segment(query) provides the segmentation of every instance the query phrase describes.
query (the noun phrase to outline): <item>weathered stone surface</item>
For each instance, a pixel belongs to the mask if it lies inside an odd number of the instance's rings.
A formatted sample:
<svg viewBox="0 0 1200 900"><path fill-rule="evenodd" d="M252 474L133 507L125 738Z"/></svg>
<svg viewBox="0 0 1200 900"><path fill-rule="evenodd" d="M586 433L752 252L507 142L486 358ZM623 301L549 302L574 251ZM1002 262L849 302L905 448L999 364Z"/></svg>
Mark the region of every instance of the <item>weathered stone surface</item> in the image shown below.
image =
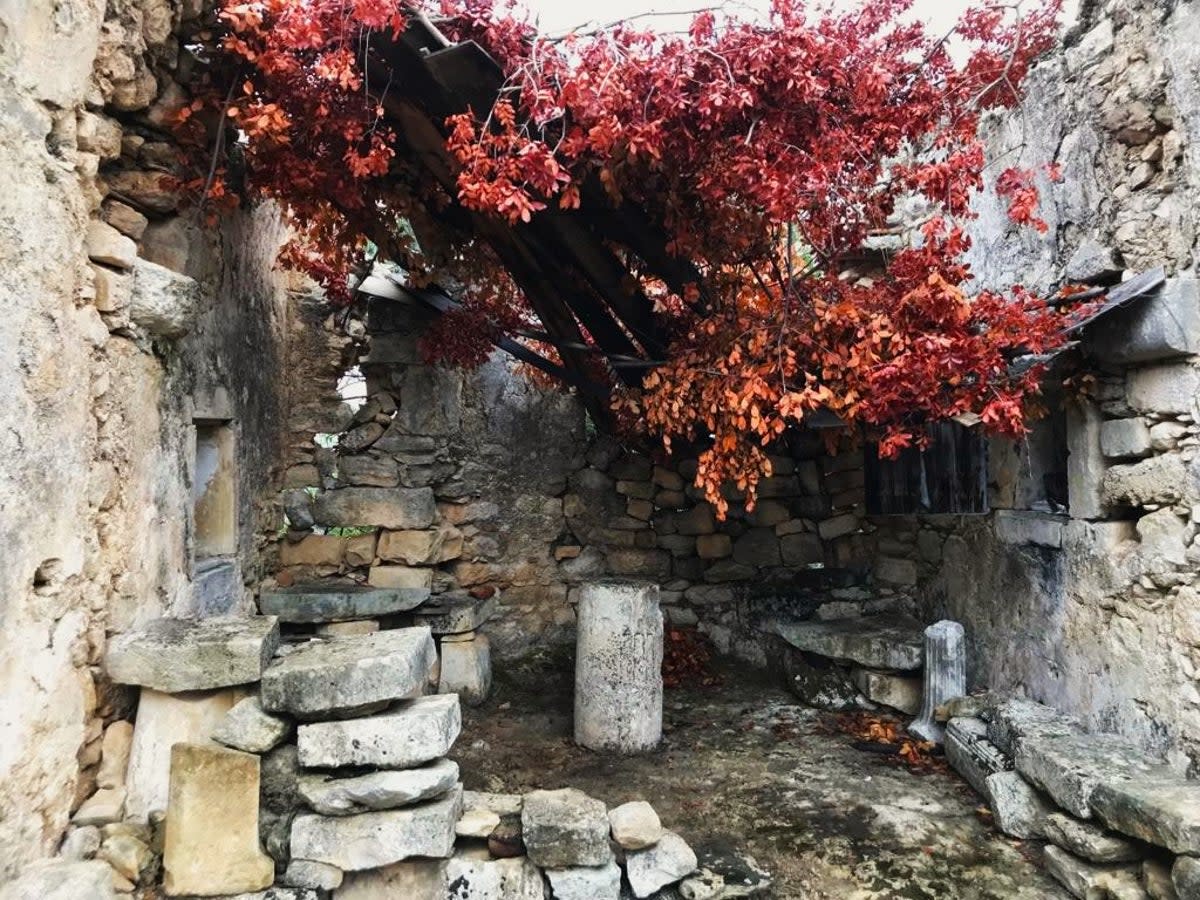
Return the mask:
<svg viewBox="0 0 1200 900"><path fill-rule="evenodd" d="M966 692L966 655L965 630L959 622L944 620L925 628L924 662L921 710L916 721L909 726L909 731L925 740L942 743L945 729L935 719L935 710L950 699L963 696Z"/></svg>
<svg viewBox="0 0 1200 900"><path fill-rule="evenodd" d="M216 692L171 695L145 688L140 693L129 765L126 774L127 795L125 813L127 819L145 824L153 813L166 811L168 801L172 746L178 743L202 743L210 738L234 704L244 696L236 688Z"/></svg>
<svg viewBox="0 0 1200 900"><path fill-rule="evenodd" d="M1037 790L1027 783L1016 771L1003 771L988 776L985 783L986 793L996 826L1005 834L1022 839L1042 836L1042 822L1054 808L1040 796Z"/></svg>
<svg viewBox="0 0 1200 900"><path fill-rule="evenodd" d="M466 595L443 595L426 602L415 614L416 623L429 628L434 635L460 634L477 630L495 615L497 603L494 595L482 600Z"/></svg>
<svg viewBox="0 0 1200 900"><path fill-rule="evenodd" d="M74 824L80 826L89 826L104 825L121 820L124 814L127 794L125 787L102 788L93 794L76 811L72 818Z"/></svg>
<svg viewBox="0 0 1200 900"><path fill-rule="evenodd" d="M612 836L618 845L625 850L640 850L654 845L660 840L664 832L660 819L653 807L647 801L632 801L613 808L608 814Z"/></svg>
<svg viewBox="0 0 1200 900"><path fill-rule="evenodd" d="M461 711L456 695L437 695L417 698L388 713L364 718L301 725L298 731L298 744L301 764L307 767L371 766L400 769L420 765L445 755L453 744L461 729Z"/></svg>
<svg viewBox="0 0 1200 900"><path fill-rule="evenodd" d="M429 597L428 589L393 589L373 588L350 584L332 584L316 583L269 590L262 593L259 604L264 614L278 617L281 622L296 623L321 623L370 618L411 610L418 606Z"/></svg>
<svg viewBox="0 0 1200 900"><path fill-rule="evenodd" d="M494 860L461 854L451 859L447 864L445 894L440 896L454 900L543 900L547 897L541 872L529 859L524 857Z"/></svg>
<svg viewBox="0 0 1200 900"><path fill-rule="evenodd" d="M861 692L871 701L897 710L909 715L916 715L921 708L922 688L921 678L900 676L896 674L857 668L852 673L852 680Z"/></svg>
<svg viewBox="0 0 1200 900"><path fill-rule="evenodd" d="M491 690L492 676L489 638L479 633L472 640L458 641L443 640L441 647L439 693L456 693L467 705L478 705L486 700Z"/></svg>
<svg viewBox="0 0 1200 900"><path fill-rule="evenodd" d="M610 827L605 804L575 789L533 791L525 796L521 817L523 837L530 860L540 866L550 868L603 865L610 860L609 835Z"/></svg>
<svg viewBox="0 0 1200 900"><path fill-rule="evenodd" d="M1106 463L1100 444L1100 430L1102 418L1098 405L1091 400L1080 398L1066 403L1067 442L1068 446L1067 475L1068 501L1072 516L1085 519L1094 519L1102 517L1105 511L1100 486L1106 467Z"/></svg>
<svg viewBox="0 0 1200 900"><path fill-rule="evenodd" d="M301 776L298 783L299 795L315 812L330 816L350 815L363 812L383 810L406 806L446 794L458 784L459 766L451 760L441 759L429 765L410 769L376 771L353 777L341 778L326 775L306 774Z"/></svg>
<svg viewBox="0 0 1200 900"><path fill-rule="evenodd" d="M519 816L523 807L523 797L519 794L509 794L469 791L464 791L464 809L468 810L483 809L491 811L501 816L514 815Z"/></svg>
<svg viewBox="0 0 1200 900"><path fill-rule="evenodd" d="M280 547L279 561L281 566L288 567L308 566L335 570L342 564L345 548L345 540L337 536L311 534L296 542L285 542Z"/></svg>
<svg viewBox="0 0 1200 900"><path fill-rule="evenodd" d="M650 750L658 744L662 733L662 692L663 622L657 586L633 583L605 582L585 584L580 590L577 614L574 729L575 742L590 749L630 753ZM591 863L566 861L557 865L599 865L603 859Z"/></svg>
<svg viewBox="0 0 1200 900"><path fill-rule="evenodd" d="M1165 508L1144 515L1139 518L1136 525L1141 554L1148 560L1160 560L1180 566L1187 564L1187 542L1190 536L1189 524L1186 520L1175 513L1173 509Z"/></svg>
<svg viewBox="0 0 1200 900"><path fill-rule="evenodd" d="M278 622L273 616L245 618L181 619L157 619L138 630L119 635L109 642L105 660L106 672L115 683L139 685L167 693L206 690L258 681L278 644L279 636Z"/></svg>
<svg viewBox="0 0 1200 900"><path fill-rule="evenodd" d="M97 785L102 788L124 787L133 742L134 726L132 722L119 720L110 724L105 730L102 743L101 765L97 777Z"/></svg>
<svg viewBox="0 0 1200 900"><path fill-rule="evenodd" d="M779 539L771 527L750 528L735 541L733 547L733 559L743 565L759 567L779 566L782 562Z"/></svg>
<svg viewBox="0 0 1200 900"><path fill-rule="evenodd" d="M1186 363L1179 363L1128 370L1126 377L1126 398L1129 405L1137 411L1170 414L1191 413L1200 389L1200 371Z"/></svg>
<svg viewBox="0 0 1200 900"><path fill-rule="evenodd" d="M302 860L291 860L280 880L286 886L327 891L337 889L344 881L344 873L336 867L314 861Z"/></svg>
<svg viewBox="0 0 1200 900"><path fill-rule="evenodd" d="M429 629L421 627L384 631L356 637L312 642L302 646L275 662L263 673L261 689L262 705L269 712L288 712L304 718L356 710L370 705L420 695L436 653Z"/></svg>
<svg viewBox="0 0 1200 900"><path fill-rule="evenodd" d="M621 869L611 860L606 865L591 867L551 868L545 871L550 883L554 900L620 900Z"/></svg>
<svg viewBox="0 0 1200 900"><path fill-rule="evenodd" d="M142 879L143 874L153 862L154 854L148 843L151 839L148 829L143 829L141 834L137 827L118 823L104 827L106 834L97 857L106 860L120 876L130 882L136 884Z"/></svg>
<svg viewBox="0 0 1200 900"><path fill-rule="evenodd" d="M252 696L242 700L231 709L213 734L213 739L229 747L251 753L266 753L290 736L293 726L289 720L268 713L263 710L258 697Z"/></svg>
<svg viewBox="0 0 1200 900"><path fill-rule="evenodd" d="M293 857L326 863L347 872L379 868L413 857L448 858L454 850L454 827L461 813L461 788L456 788L444 798L406 808L335 817L307 814L298 815L292 824L291 849Z"/></svg>
<svg viewBox="0 0 1200 900"><path fill-rule="evenodd" d="M1200 859L1187 856L1178 856L1172 868L1172 881L1180 900L1193 900L1193 898L1200 898Z"/></svg>
<svg viewBox="0 0 1200 900"><path fill-rule="evenodd" d="M70 828L59 849L58 854L62 859L69 861L83 861L93 858L101 846L101 832L98 826L76 826Z"/></svg>
<svg viewBox="0 0 1200 900"><path fill-rule="evenodd" d="M1109 420L1102 423L1100 433L1101 447L1105 457L1112 459L1135 459L1150 455L1152 451L1150 430L1144 420L1139 418Z"/></svg>
<svg viewBox="0 0 1200 900"><path fill-rule="evenodd" d="M924 657L924 643L922 626L914 620L893 616L866 616L866 617L820 622L780 623L776 629L777 633L792 646L800 650L833 659L848 660L869 668L909 671L921 668Z"/></svg>
<svg viewBox="0 0 1200 900"><path fill-rule="evenodd" d="M1060 812L1053 812L1046 816L1042 824L1043 834L1045 838L1066 851L1090 861L1100 863L1128 862L1140 859L1144 854L1134 843L1093 823L1077 819Z"/></svg>
<svg viewBox="0 0 1200 900"><path fill-rule="evenodd" d="M341 887L334 894L334 900L421 900L447 900L447 887L446 862L442 860L427 860L415 859L376 869L347 873Z"/></svg>
<svg viewBox="0 0 1200 900"><path fill-rule="evenodd" d="M128 311L131 320L152 336L176 340L190 332L198 315L201 303L200 286L196 280L145 259L137 259L133 265L133 282Z"/></svg>
<svg viewBox="0 0 1200 900"><path fill-rule="evenodd" d="M1073 856L1051 843L1044 848L1045 866L1050 875L1080 900L1091 900L1095 898L1118 898L1122 900L1145 900L1146 894L1141 888L1139 875L1140 867L1135 865L1103 865L1090 863Z"/></svg>
<svg viewBox="0 0 1200 900"><path fill-rule="evenodd" d="M462 837L486 840L501 823L501 816L495 812L484 808L475 808L473 809L465 809L462 816L456 825L456 835Z"/></svg>
<svg viewBox="0 0 1200 900"><path fill-rule="evenodd" d="M1164 454L1147 459L1135 464L1114 466L1105 473L1101 486L1104 502L1110 506L1124 506L1141 507L1149 504L1172 505L1179 502L1188 496L1189 478L1186 465L1177 454Z"/></svg>
<svg viewBox="0 0 1200 900"><path fill-rule="evenodd" d="M950 719L947 725L944 745L947 761L978 793L986 798L988 794L986 780L990 775L1004 771L1011 765L1011 761L987 739L987 724L978 718L958 717Z"/></svg>
<svg viewBox="0 0 1200 900"><path fill-rule="evenodd" d="M167 809L163 855L164 889L171 896L235 894L269 888L274 878L274 862L260 850L258 833L259 759L255 756L211 745L177 744L171 750L170 798Z"/></svg>
<svg viewBox="0 0 1200 900"><path fill-rule="evenodd" d="M1077 725L1050 707L1023 699L1006 700L993 708L987 729L988 738L999 750L1010 756L1015 754L1018 743L1027 736L1035 734L1054 734L1069 735L1078 732Z"/></svg>
<svg viewBox="0 0 1200 900"><path fill-rule="evenodd" d="M435 565L461 556L463 544L462 534L457 528L445 525L439 528L420 530L388 531L381 534L377 554L384 560L400 562L410 565Z"/></svg>
<svg viewBox="0 0 1200 900"><path fill-rule="evenodd" d="M431 593L433 570L429 568L421 568L398 565L376 565L369 570L368 584L374 588L397 590L416 595Z"/></svg>
<svg viewBox="0 0 1200 900"><path fill-rule="evenodd" d="M350 487L325 492L318 497L314 505L314 517L319 524L331 526L374 526L395 530L424 529L433 523L436 513L434 494L431 488L394 488Z"/></svg>
<svg viewBox="0 0 1200 900"><path fill-rule="evenodd" d="M719 559L731 556L733 551L732 539L726 534L710 534L696 536L696 553L702 559Z"/></svg>
<svg viewBox="0 0 1200 900"><path fill-rule="evenodd" d="M362 619L321 624L314 629L314 633L317 637L328 638L334 638L355 637L374 633L380 630L380 622L376 619Z"/></svg>
<svg viewBox="0 0 1200 900"><path fill-rule="evenodd" d="M85 238L85 245L88 256L92 261L112 266L121 270L126 270L132 267L137 260L137 246L135 242L107 223L95 220L89 222Z"/></svg>
<svg viewBox="0 0 1200 900"><path fill-rule="evenodd" d="M802 567L819 564L823 564L825 557L824 544L818 535L809 533L795 533L782 536L780 543L783 565L791 567Z"/></svg>
<svg viewBox="0 0 1200 900"><path fill-rule="evenodd" d="M1171 876L1171 863L1158 859L1147 859L1142 862L1142 882L1149 900L1180 900L1179 896L1174 887Z"/></svg>
<svg viewBox="0 0 1200 900"><path fill-rule="evenodd" d="M115 896L113 885L113 871L105 861L66 862L54 860L34 863L14 880L0 887L0 900L112 900Z"/></svg>
<svg viewBox="0 0 1200 900"><path fill-rule="evenodd" d="M1194 277L1171 278L1151 297L1114 312L1097 323L1088 336L1088 349L1095 357L1114 364L1146 363L1196 353L1200 347L1200 290Z"/></svg>
<svg viewBox="0 0 1200 900"><path fill-rule="evenodd" d="M696 871L698 861L696 855L681 837L668 830L654 847L631 852L627 856L626 869L629 882L636 898L647 898L661 888L679 881Z"/></svg>
<svg viewBox="0 0 1200 900"><path fill-rule="evenodd" d="M1172 777L1164 768L1159 773L1121 778L1122 772L1118 770L1103 778L1090 795L1090 804L1097 816L1111 828L1180 854L1200 856L1200 782Z"/></svg>

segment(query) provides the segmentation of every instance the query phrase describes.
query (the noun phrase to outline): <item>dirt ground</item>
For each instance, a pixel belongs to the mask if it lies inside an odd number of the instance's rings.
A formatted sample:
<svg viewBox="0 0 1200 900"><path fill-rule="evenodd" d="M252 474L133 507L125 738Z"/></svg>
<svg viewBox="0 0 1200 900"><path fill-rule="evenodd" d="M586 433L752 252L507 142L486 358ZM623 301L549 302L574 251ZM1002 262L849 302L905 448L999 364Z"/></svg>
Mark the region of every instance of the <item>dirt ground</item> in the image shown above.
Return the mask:
<svg viewBox="0 0 1200 900"><path fill-rule="evenodd" d="M733 849L751 857L775 879L769 898L794 900L1069 900L1039 867L1040 845L1007 839L991 828L979 797L951 771L913 772L896 759L856 748L854 738L836 730L833 716L795 705L789 695L763 673L733 663L719 664L719 687L667 690L664 707L664 740L660 750L644 757L624 758L581 750L571 742L572 664L570 658L549 656L515 665L498 664L494 694L484 707L468 711L455 753L467 789L520 793L539 788L576 787L612 805L635 799L651 801L666 826L681 834L697 849Z"/></svg>

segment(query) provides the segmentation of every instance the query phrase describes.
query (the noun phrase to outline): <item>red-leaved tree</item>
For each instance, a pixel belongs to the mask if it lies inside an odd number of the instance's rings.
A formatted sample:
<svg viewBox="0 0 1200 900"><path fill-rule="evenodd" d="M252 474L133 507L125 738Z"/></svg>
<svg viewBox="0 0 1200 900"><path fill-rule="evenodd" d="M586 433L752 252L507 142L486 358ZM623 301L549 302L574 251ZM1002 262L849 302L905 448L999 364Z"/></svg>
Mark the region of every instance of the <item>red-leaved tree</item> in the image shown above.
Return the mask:
<svg viewBox="0 0 1200 900"><path fill-rule="evenodd" d="M621 426L670 444L683 436L704 443L697 482L723 514L722 484L733 483L750 495L770 467L765 447L818 410L838 416L850 434L873 436L888 457L923 438L926 423L969 414L994 433L1021 435L1042 370L1010 371L1012 357L1058 347L1068 314L1021 289L970 291L964 225L987 168L979 133L981 116L1016 104L1027 69L1052 43L1058 6L988 3L963 15L953 35L932 35L910 15L911 0L873 0L850 12L822 11L802 0L775 0L768 22L746 22L702 11L685 34L656 34L625 23L567 36L542 36L510 6L489 0L448 0L420 8L379 0L229 0L221 11L213 78L180 117L181 135L208 152L217 134L215 165L192 183L216 203L243 195L275 198L287 210L296 233L284 259L322 281L335 301L349 299L347 275L360 264L367 239L421 280L452 282L463 305L426 342L435 360L468 365L483 360L496 336L526 334L537 318L486 242L469 231L442 229L429 211L453 204L514 226L555 207L570 210L587 201L634 204L666 229L669 251L694 263L697 282L673 291L627 248L618 248L668 340L669 353L638 385L619 387L600 357L594 375L612 380ZM384 111L390 84L370 79L373 48L396 37L416 15L428 15L452 41L476 40L500 65L507 82L491 109L470 109L444 123L446 144L457 164L452 197L398 149L397 126ZM1015 224L1038 228L1036 174L1009 170L994 179ZM906 243L883 256L869 251L899 231ZM239 187L229 182L231 152L247 174ZM919 221L901 222L900 209L919 211ZM584 200L596 182L604 198Z"/></svg>

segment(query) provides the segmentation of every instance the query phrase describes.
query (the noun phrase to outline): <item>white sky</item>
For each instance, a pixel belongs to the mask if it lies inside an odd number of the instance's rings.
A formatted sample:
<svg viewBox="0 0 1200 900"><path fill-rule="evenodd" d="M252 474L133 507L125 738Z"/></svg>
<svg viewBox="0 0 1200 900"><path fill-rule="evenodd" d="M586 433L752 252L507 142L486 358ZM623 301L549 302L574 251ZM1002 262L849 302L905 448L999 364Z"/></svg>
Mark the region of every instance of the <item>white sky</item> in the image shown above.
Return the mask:
<svg viewBox="0 0 1200 900"><path fill-rule="evenodd" d="M585 24L605 24L620 19L649 12L663 13L693 10L717 5L721 0L519 0L523 5L533 11L544 33L557 34ZM951 29L961 13L971 4L971 0L916 0L914 13L928 22L934 33ZM649 27L674 29L684 27L690 22L690 16L654 16L641 21ZM770 0L732 0L725 5L731 11L764 14L770 5ZM834 5L850 8L871 0L832 0ZM1067 1L1069 9L1077 6L1077 2Z"/></svg>

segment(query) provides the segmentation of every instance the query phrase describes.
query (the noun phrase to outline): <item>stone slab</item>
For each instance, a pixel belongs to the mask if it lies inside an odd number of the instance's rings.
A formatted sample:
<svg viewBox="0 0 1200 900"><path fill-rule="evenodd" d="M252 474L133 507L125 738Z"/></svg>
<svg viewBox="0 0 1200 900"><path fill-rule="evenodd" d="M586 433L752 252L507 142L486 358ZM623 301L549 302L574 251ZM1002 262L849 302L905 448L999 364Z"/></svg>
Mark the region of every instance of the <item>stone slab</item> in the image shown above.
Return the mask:
<svg viewBox="0 0 1200 900"><path fill-rule="evenodd" d="M419 860L415 859L376 869L347 873L341 886L333 895L334 900L383 900L388 897L397 900L447 900L446 860Z"/></svg>
<svg viewBox="0 0 1200 900"><path fill-rule="evenodd" d="M613 860L604 865L593 867L577 867L554 869L547 869L545 873L550 883L554 900L620 900L621 870Z"/></svg>
<svg viewBox="0 0 1200 900"><path fill-rule="evenodd" d="M274 881L274 862L259 847L258 815L260 770L257 756L211 745L177 744L171 750L170 796L167 811L163 854L164 890L170 896L236 894L267 889Z"/></svg>
<svg viewBox="0 0 1200 900"><path fill-rule="evenodd" d="M459 783L459 767L454 761L440 759L429 765L411 769L376 771L353 777L340 778L316 774L305 774L300 777L298 785L299 794L306 804L316 812L329 816L349 815L401 807L445 795Z"/></svg>
<svg viewBox="0 0 1200 900"><path fill-rule="evenodd" d="M605 804L577 790L568 788L550 791L544 790L531 792L525 797L521 817L523 837L529 858L539 866L550 868L603 865L611 859L612 852L609 846L610 825Z"/></svg>
<svg viewBox="0 0 1200 900"><path fill-rule="evenodd" d="M301 766L312 767L371 766L398 769L414 767L444 756L456 740L461 728L461 711L457 695L437 695L414 699L387 713L361 718L301 725L298 731L298 747Z"/></svg>
<svg viewBox="0 0 1200 900"><path fill-rule="evenodd" d="M921 710L922 690L922 679L915 677L909 677L866 669L856 668L850 675L857 688L871 701L909 715L915 715Z"/></svg>
<svg viewBox="0 0 1200 900"><path fill-rule="evenodd" d="M383 631L366 635L309 642L274 662L262 675L261 695L263 708L272 712L286 712L305 718L349 712L375 704L421 695L437 652L428 628L409 628Z"/></svg>
<svg viewBox="0 0 1200 900"><path fill-rule="evenodd" d="M985 781L986 794L997 828L1005 834L1020 839L1036 838L1042 836L1044 819L1055 809L1039 793L1015 771L1003 771L988 776Z"/></svg>
<svg viewBox="0 0 1200 900"><path fill-rule="evenodd" d="M1077 819L1060 812L1052 812L1043 821L1043 837L1066 851L1092 862L1103 863L1129 862L1141 859L1145 854L1135 843L1093 823Z"/></svg>
<svg viewBox="0 0 1200 900"><path fill-rule="evenodd" d="M1011 769L1011 760L987 740L987 726L980 718L958 717L950 720L947 724L944 747L947 760L952 768L957 772L982 796L986 798L988 793L986 783L988 776Z"/></svg>
<svg viewBox="0 0 1200 900"><path fill-rule="evenodd" d="M231 708L213 734L213 739L229 747L251 753L265 753L284 741L292 732L293 726L290 720L264 712L258 697L252 696L244 699Z"/></svg>
<svg viewBox="0 0 1200 900"><path fill-rule="evenodd" d="M455 900L546 900L548 896L541 873L536 866L525 857L502 859L488 859L460 853L449 861L446 872L446 896Z"/></svg>
<svg viewBox="0 0 1200 900"><path fill-rule="evenodd" d="M1157 776L1134 777L1127 780L1105 779L1092 793L1090 802L1097 816L1110 827L1120 832L1168 849L1177 854L1200 856L1200 781L1190 781L1172 777L1164 770Z"/></svg>
<svg viewBox="0 0 1200 900"><path fill-rule="evenodd" d="M1200 352L1200 290L1194 277L1171 278L1152 296L1114 311L1096 323L1088 332L1088 351L1096 358L1115 365L1151 362Z"/></svg>
<svg viewBox="0 0 1200 900"><path fill-rule="evenodd" d="M440 676L438 684L438 693L456 693L465 704L473 706L483 703L490 693L492 682L490 643L486 635L478 634L471 640L461 641L443 640L441 647L440 665Z"/></svg>
<svg viewBox="0 0 1200 900"><path fill-rule="evenodd" d="M434 635L462 634L479 628L494 616L498 601L494 596L484 599L477 599L469 596L437 597L425 604L415 612L415 623L429 628Z"/></svg>
<svg viewBox="0 0 1200 900"><path fill-rule="evenodd" d="M304 584L262 592L258 606L264 614L276 616L283 623L329 623L371 618L408 611L417 607L430 597L430 590L418 588L402 588L390 589L338 584Z"/></svg>
<svg viewBox="0 0 1200 900"><path fill-rule="evenodd" d="M924 657L924 628L916 621L902 616L866 616L850 619L776 624L776 632L792 646L799 650L832 659L847 660L868 668L910 671L921 668Z"/></svg>
<svg viewBox="0 0 1200 900"><path fill-rule="evenodd" d="M434 492L429 488L398 488L350 487L323 492L313 504L313 515L316 522L323 525L344 527L373 526L394 530L423 529L431 525L436 515Z"/></svg>
<svg viewBox="0 0 1200 900"><path fill-rule="evenodd" d="M680 836L668 830L654 847L628 853L626 863L626 870L629 882L636 898L647 898L662 888L682 880L696 871L698 864L697 856Z"/></svg>
<svg viewBox="0 0 1200 900"><path fill-rule="evenodd" d="M454 852L455 825L462 811L462 787L457 787L444 798L402 809L371 812L350 816L328 817L316 814L300 814L293 822L291 834L291 854L296 858L322 862L348 872L380 868L414 857L447 858Z"/></svg>
<svg viewBox="0 0 1200 900"><path fill-rule="evenodd" d="M989 714L987 729L987 737L999 750L1009 756L1014 755L1018 742L1024 737L1031 734L1058 734L1069 735L1079 731L1078 725L1048 706L1024 699L1010 699L995 705Z"/></svg>
<svg viewBox="0 0 1200 900"><path fill-rule="evenodd" d="M0 887L0 900L110 900L114 899L113 871L107 863L100 860L67 862L54 860L35 863L23 871L17 877Z"/></svg>
<svg viewBox="0 0 1200 900"><path fill-rule="evenodd" d="M273 616L258 617L198 619L157 619L139 629L114 637L109 643L105 658L105 669L113 682L148 687L166 693L206 690L256 682L277 648L279 640L279 623Z"/></svg>
<svg viewBox="0 0 1200 900"><path fill-rule="evenodd" d="M1122 865L1103 865L1091 863L1074 856L1052 844L1047 844L1043 850L1045 866L1049 874L1079 900L1095 900L1099 898L1126 898L1130 900L1143 900L1146 896L1140 885L1140 866L1128 864Z"/></svg>

